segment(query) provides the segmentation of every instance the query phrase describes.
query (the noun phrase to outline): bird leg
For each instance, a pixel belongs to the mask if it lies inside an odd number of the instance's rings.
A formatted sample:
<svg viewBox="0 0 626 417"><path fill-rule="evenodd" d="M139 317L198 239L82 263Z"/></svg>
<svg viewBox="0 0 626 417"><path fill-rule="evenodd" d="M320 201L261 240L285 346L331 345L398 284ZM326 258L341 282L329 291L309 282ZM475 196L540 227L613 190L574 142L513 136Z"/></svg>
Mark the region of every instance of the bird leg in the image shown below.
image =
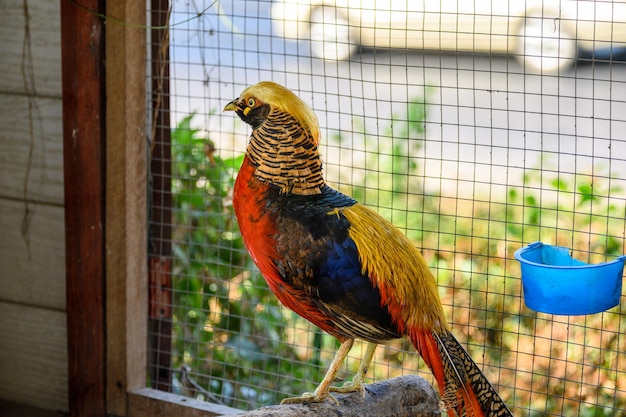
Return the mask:
<svg viewBox="0 0 626 417"><path fill-rule="evenodd" d="M281 401L281 404L294 404L316 402L322 402L329 397L337 404L338 404L337 400L330 394L331 385L334 381L340 368L353 345L355 339L348 339L341 343L341 344L333 359L325 376L313 393L305 392L299 397L294 397L286 398Z"/></svg>
<svg viewBox="0 0 626 417"><path fill-rule="evenodd" d="M342 393L359 392L364 396L364 380L374 355L377 345L376 343L368 342L364 356L361 361L358 371L354 376L351 382L346 382L342 387L330 387L330 391Z"/></svg>

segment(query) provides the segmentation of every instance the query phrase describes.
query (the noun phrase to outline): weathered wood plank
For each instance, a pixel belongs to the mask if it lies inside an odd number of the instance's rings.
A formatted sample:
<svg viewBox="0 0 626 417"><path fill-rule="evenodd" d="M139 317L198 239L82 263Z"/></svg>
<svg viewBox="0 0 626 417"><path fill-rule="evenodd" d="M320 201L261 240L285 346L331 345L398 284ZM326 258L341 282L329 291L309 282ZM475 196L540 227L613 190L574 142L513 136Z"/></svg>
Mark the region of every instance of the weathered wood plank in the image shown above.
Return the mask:
<svg viewBox="0 0 626 417"><path fill-rule="evenodd" d="M61 99L39 98L32 98L16 95L0 95L0 141L2 148L0 156L0 196L61 205L63 201L63 165L62 142L62 103Z"/></svg>
<svg viewBox="0 0 626 417"><path fill-rule="evenodd" d="M107 382L107 414L126 415L128 407L128 391L145 387L147 371L148 288L147 271L147 159L148 149L145 129L146 111L145 88L146 30L139 27L109 23L106 32L107 63L106 76L107 99L106 122L107 126L106 133L106 270ZM108 0L107 5L107 15L118 20L140 23L146 19L146 2L131 2L123 0Z"/></svg>
<svg viewBox="0 0 626 417"><path fill-rule="evenodd" d="M0 254L0 289L0 300L38 306L62 311L66 309L65 274L64 211L62 207L33 204L28 205L29 214L26 216L26 208L23 202L12 200L0 199Z"/></svg>
<svg viewBox="0 0 626 417"><path fill-rule="evenodd" d="M3 0L0 16L0 57L0 92L9 92L33 96L61 97L61 54L60 31L60 1L39 1Z"/></svg>
<svg viewBox="0 0 626 417"><path fill-rule="evenodd" d="M66 326L66 314L62 312L8 303L0 302L0 363L0 378L2 382L0 393L2 399L50 410L68 411L68 389Z"/></svg>
<svg viewBox="0 0 626 417"><path fill-rule="evenodd" d="M129 417L169 417L174 416L197 417L206 417L236 414L241 413L241 411L233 408L201 401L149 388L145 388L129 393Z"/></svg>
<svg viewBox="0 0 626 417"><path fill-rule="evenodd" d="M65 197L67 313L69 396L71 417L106 416L106 355L105 308L105 239L104 231L105 179L105 96L103 83L104 69L104 23L97 15L85 12L84 8L101 11L105 10L105 0L84 0L80 3L61 1L63 84L63 126Z"/></svg>

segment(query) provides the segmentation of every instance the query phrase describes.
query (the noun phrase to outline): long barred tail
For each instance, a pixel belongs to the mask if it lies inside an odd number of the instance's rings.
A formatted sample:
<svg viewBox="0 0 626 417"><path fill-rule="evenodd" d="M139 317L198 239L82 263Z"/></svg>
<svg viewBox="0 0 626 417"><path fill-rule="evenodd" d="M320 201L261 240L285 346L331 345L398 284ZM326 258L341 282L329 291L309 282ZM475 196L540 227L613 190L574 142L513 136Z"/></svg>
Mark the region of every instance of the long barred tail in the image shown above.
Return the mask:
<svg viewBox="0 0 626 417"><path fill-rule="evenodd" d="M479 368L466 351L449 330L438 332L424 330L408 331L411 340L422 357L433 373L440 389L441 399L449 417L454 417L454 409L459 417L513 417L511 412Z"/></svg>

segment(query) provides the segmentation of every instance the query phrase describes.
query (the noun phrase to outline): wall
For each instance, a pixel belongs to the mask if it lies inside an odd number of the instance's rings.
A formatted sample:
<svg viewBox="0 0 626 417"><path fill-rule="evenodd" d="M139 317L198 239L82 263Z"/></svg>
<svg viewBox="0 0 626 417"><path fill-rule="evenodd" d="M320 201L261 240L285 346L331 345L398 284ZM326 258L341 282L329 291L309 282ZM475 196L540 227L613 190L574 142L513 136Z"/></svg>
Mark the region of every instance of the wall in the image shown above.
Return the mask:
<svg viewBox="0 0 626 417"><path fill-rule="evenodd" d="M60 2L45 0L3 0L0 18L0 152L0 359L0 398L47 409L67 411L67 364L64 231L60 22Z"/></svg>

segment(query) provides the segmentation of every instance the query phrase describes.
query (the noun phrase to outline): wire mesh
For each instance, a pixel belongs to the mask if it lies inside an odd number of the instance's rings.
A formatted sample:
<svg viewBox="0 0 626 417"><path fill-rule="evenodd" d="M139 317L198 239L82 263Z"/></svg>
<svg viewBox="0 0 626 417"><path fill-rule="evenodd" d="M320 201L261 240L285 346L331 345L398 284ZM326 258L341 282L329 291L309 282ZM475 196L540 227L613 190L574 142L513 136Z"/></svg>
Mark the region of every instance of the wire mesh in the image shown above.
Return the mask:
<svg viewBox="0 0 626 417"><path fill-rule="evenodd" d="M245 251L232 209L232 187L251 130L234 116L220 111L246 87L262 80L273 80L293 90L316 111L320 121L325 174L328 183L380 212L405 232L422 251L438 281L440 296L453 330L517 416L622 416L626 407L626 335L624 302L606 312L584 316L563 316L536 312L525 306L515 250L536 240L571 247L575 258L596 264L623 254L626 229L626 68L616 48L608 51L601 38L625 36L619 2L557 2L555 9L523 2L524 13L514 11L513 2L431 2L434 8L419 14L412 1L362 1L356 6L319 9L303 20L316 28L298 28L296 40L283 36L293 15L280 16L282 1L199 1L162 3L151 12L169 21L169 39L152 37L152 79L166 65L168 90L153 84L152 110L169 116L149 121L150 127L167 131L163 156L170 164L152 165L153 176L162 176L161 194L153 192L152 242L166 239L165 247L150 245L151 257L167 263L170 279L163 288L151 280L151 289L166 298L169 309L153 318L151 331L151 377L160 389L244 409L277 403L281 398L315 389L334 353L336 341L277 303ZM379 348L367 381L374 381L414 372L434 381L408 341L401 340ZM348 378L356 371L364 346L356 344L340 376ZM299 1L291 13L307 13L315 1ZM572 39L578 39L577 59L553 51L568 51ZM154 65L161 47L170 47L166 64ZM494 35L503 21L506 29L500 36ZM595 19L594 31L582 23ZM399 22L411 27L392 29ZM602 16L604 5L613 12Z"/></svg>

